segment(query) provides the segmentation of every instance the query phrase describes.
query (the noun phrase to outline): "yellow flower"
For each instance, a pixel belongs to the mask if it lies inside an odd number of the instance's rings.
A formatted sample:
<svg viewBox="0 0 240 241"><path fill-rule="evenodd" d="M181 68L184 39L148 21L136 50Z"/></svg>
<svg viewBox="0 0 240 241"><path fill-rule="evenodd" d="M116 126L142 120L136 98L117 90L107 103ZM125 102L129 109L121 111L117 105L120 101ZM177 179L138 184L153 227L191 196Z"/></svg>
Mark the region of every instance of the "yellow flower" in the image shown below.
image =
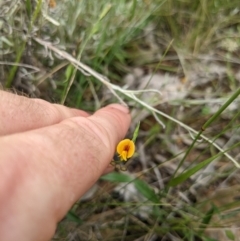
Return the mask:
<svg viewBox="0 0 240 241"><path fill-rule="evenodd" d="M127 161L128 158L132 157L135 151L135 145L133 141L129 139L123 139L125 140L120 141L118 145L117 146L117 153L118 153L121 160L122 161Z"/></svg>

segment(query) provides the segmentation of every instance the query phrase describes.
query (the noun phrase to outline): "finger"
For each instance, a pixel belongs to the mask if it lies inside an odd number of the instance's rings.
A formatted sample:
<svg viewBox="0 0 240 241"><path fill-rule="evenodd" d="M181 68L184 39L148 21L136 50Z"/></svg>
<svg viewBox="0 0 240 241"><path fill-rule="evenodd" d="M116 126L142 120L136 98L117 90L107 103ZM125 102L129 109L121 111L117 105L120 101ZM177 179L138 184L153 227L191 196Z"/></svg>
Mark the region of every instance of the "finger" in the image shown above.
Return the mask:
<svg viewBox="0 0 240 241"><path fill-rule="evenodd" d="M0 195L1 199L0 218L5 221L0 225L0 232L3 240L34 240L38 241L49 240L55 229L57 222L62 219L71 206L93 185L106 169L112 159L117 143L125 136L130 124L130 116L127 110L118 105L111 105L100 110L93 115L87 118L79 117L72 118L55 125L23 133L7 136L0 138L0 144L1 148L0 157Z"/></svg>
<svg viewBox="0 0 240 241"><path fill-rule="evenodd" d="M89 116L86 112L80 110L68 108L61 105L51 104L43 100L39 99L32 99L10 93L4 91L0 91L0 110L1 116L0 135L5 135L39 128L51 125L58 123L67 118L78 116Z"/></svg>
<svg viewBox="0 0 240 241"><path fill-rule="evenodd" d="M114 171L115 168L111 165L107 166L107 167L102 174L103 175L107 174L113 171Z"/></svg>
<svg viewBox="0 0 240 241"><path fill-rule="evenodd" d="M111 104L113 105L110 105L106 108L102 108L102 109L98 111L93 115L88 118L89 119L97 126L99 127L99 131L96 131L96 134L98 134L100 139L111 149L115 148L116 144L119 140L119 136L122 136L122 139L125 135L125 132L126 128L125 123L130 121L129 120L129 109L124 106L116 104ZM119 115L118 117L118 112L124 113L126 117L125 116L126 120L124 118L120 119ZM119 128L119 125L123 126L121 127L123 128ZM110 144L108 141L111 140Z"/></svg>

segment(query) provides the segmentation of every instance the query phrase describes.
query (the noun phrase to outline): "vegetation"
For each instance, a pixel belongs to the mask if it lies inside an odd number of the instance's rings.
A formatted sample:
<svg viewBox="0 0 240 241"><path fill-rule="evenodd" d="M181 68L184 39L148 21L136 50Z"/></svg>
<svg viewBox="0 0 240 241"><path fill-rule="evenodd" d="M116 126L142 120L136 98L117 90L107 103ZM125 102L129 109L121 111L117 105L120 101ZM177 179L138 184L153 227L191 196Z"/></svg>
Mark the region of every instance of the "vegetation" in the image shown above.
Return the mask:
<svg viewBox="0 0 240 241"><path fill-rule="evenodd" d="M196 241L237 240L240 210L239 159L240 132L239 89L240 76L239 65L240 27L239 0L131 0L106 1L68 0L0 0L0 82L3 88L10 88L17 92L93 112L102 106L115 102L125 103L131 108L133 120L129 133L130 140L137 125L141 123L136 141L136 153L127 163L127 172L119 171L103 176L88 194L76 204L60 224L53 240L152 240L181 240Z"/></svg>

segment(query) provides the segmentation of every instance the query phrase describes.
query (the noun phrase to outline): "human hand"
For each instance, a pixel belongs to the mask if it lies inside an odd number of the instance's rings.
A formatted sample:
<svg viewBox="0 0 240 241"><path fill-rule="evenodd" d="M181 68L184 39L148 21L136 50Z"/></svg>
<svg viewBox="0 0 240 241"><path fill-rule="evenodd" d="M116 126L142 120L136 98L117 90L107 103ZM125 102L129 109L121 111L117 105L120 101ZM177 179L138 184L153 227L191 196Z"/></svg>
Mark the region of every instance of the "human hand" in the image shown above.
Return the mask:
<svg viewBox="0 0 240 241"><path fill-rule="evenodd" d="M92 115L82 111L48 103L42 100L23 97L0 91L0 167L0 234L1 240L12 241L18 240L31 241L48 241L54 234L57 223L61 220L74 203L93 185L104 172L108 171L109 164L114 154L117 143L124 137L130 124L130 114L125 107L115 104L103 108Z"/></svg>

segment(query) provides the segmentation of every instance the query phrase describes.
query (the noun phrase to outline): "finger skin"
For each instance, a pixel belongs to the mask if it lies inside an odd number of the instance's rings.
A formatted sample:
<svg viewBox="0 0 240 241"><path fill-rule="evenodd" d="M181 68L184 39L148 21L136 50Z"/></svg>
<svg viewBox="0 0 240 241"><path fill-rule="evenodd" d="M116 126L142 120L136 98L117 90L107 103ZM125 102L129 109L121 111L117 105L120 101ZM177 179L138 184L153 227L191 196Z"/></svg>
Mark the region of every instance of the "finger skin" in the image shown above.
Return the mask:
<svg viewBox="0 0 240 241"><path fill-rule="evenodd" d="M11 241L19 240L32 241L47 241L53 236L57 222L61 220L70 208L97 180L108 166L114 154L117 143L124 138L130 124L130 115L119 110L117 105L111 105L100 110L88 118L78 117L67 119L58 124L36 130L0 137L0 144L1 148L0 157L0 219L3 220L0 225L0 229L1 239Z"/></svg>
<svg viewBox="0 0 240 241"><path fill-rule="evenodd" d="M3 91L0 91L0 111L1 117L0 132L0 136L39 128L51 125L58 123L67 118L70 118L76 116L83 116L85 117L90 116L85 112L80 110L68 108L64 106L56 104L51 104L43 100L39 99L32 99L7 92Z"/></svg>

